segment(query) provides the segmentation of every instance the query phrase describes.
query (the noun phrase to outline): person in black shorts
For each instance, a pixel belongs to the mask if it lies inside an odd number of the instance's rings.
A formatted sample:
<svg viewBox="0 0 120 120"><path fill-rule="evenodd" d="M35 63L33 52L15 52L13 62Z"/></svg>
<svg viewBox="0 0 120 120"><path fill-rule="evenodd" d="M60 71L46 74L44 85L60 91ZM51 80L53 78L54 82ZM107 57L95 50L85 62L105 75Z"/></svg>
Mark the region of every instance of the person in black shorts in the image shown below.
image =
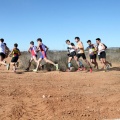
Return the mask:
<svg viewBox="0 0 120 120"><path fill-rule="evenodd" d="M98 70L98 64L96 58L97 57L96 53L97 55L95 45L91 43L91 40L88 40L87 42L89 46L87 48L89 52L89 55L91 63L95 65L94 67L96 68L96 66Z"/></svg>
<svg viewBox="0 0 120 120"><path fill-rule="evenodd" d="M67 50L68 48L68 70L66 71L70 71L71 69L71 60L74 59L75 59L76 53L75 48L74 50L75 46L74 44L69 41L71 40L66 40L66 44L68 45Z"/></svg>
<svg viewBox="0 0 120 120"><path fill-rule="evenodd" d="M86 63L87 63L90 68L90 72L92 72L92 68L88 60L86 59L84 47L82 42L81 42L79 37L75 37L75 41L77 44L77 46L75 47L77 50L76 61L78 66L79 66L79 62L78 61L81 56Z"/></svg>
<svg viewBox="0 0 120 120"><path fill-rule="evenodd" d="M102 43L101 44L101 40L102 39L98 38L97 37L96 42L98 45L98 54L100 58L101 64L103 64L103 65L102 69L106 69L104 70L108 69L108 65L112 66L112 64L107 61L106 58L106 54L105 49L106 51L106 45Z"/></svg>
<svg viewBox="0 0 120 120"><path fill-rule="evenodd" d="M4 42L3 44L4 40L2 37L0 40L0 65L3 65L7 67L7 70L9 70L10 66L10 64L7 64L4 60L6 56L5 53L5 49L6 51L5 47Z"/></svg>
<svg viewBox="0 0 120 120"><path fill-rule="evenodd" d="M16 67L19 57L21 54L20 50L18 48L18 44L16 43L15 42L14 47L10 54L8 55L11 56L12 55L11 63L13 66L13 71L16 72Z"/></svg>

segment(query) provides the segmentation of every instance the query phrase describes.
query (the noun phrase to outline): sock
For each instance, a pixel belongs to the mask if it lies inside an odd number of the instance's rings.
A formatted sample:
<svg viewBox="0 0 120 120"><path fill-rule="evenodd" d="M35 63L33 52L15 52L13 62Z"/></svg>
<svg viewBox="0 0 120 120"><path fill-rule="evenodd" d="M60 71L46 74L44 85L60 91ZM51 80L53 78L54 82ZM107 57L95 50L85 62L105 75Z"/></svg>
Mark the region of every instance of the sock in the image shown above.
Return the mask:
<svg viewBox="0 0 120 120"><path fill-rule="evenodd" d="M71 67L71 63L69 61L68 66L69 69Z"/></svg>
<svg viewBox="0 0 120 120"><path fill-rule="evenodd" d="M79 61L80 68L81 67L83 67L83 65L81 61Z"/></svg>

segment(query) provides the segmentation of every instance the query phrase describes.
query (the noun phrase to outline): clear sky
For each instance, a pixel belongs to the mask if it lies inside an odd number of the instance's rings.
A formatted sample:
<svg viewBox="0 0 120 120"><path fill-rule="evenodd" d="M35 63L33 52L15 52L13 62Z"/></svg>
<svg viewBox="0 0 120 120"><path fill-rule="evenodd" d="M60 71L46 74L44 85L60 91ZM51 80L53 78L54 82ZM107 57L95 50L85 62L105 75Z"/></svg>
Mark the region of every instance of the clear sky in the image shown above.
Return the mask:
<svg viewBox="0 0 120 120"><path fill-rule="evenodd" d="M32 39L37 45L36 40L39 36L43 39L43 43L47 45L51 50L59 50L66 49L65 39L69 39L73 42L74 42L74 38L75 36L79 36L84 44L85 47L87 47L86 40L91 39L95 44L95 40L98 36L99 37L101 38L103 43L104 43L109 47L120 47L120 38L119 40L120 32L120 0L0 0L0 38L4 38L8 46L12 49L13 44L17 42L19 44L19 48L22 50L27 50L29 46L29 43Z"/></svg>

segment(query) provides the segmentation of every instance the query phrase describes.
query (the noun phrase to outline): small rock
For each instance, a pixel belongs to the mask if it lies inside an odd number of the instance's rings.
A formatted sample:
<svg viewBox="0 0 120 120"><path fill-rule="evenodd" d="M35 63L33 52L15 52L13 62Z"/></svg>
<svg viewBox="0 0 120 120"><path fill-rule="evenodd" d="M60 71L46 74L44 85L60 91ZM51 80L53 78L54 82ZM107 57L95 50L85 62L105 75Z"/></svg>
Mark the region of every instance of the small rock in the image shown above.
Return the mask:
<svg viewBox="0 0 120 120"><path fill-rule="evenodd" d="M48 98L51 98L53 96L49 95L48 94Z"/></svg>
<svg viewBox="0 0 120 120"><path fill-rule="evenodd" d="M42 98L46 98L45 94L44 96L43 94Z"/></svg>

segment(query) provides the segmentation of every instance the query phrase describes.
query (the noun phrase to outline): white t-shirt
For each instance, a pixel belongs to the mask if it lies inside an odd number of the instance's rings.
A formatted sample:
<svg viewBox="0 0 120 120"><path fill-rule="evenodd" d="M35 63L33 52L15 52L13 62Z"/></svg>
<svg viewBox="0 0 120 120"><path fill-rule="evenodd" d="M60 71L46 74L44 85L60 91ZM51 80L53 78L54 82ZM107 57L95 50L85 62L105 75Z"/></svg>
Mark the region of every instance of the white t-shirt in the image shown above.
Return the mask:
<svg viewBox="0 0 120 120"><path fill-rule="evenodd" d="M4 43L1 43L0 41L0 53L4 53L5 55L5 47Z"/></svg>
<svg viewBox="0 0 120 120"><path fill-rule="evenodd" d="M106 50L103 50L102 44L101 42L98 46L98 50L101 51L100 53L99 51L98 54L99 56L100 54L102 52Z"/></svg>
<svg viewBox="0 0 120 120"><path fill-rule="evenodd" d="M73 49L72 46L73 45L69 45L67 46L71 49L69 49L69 53L71 53L75 51L74 47Z"/></svg>

